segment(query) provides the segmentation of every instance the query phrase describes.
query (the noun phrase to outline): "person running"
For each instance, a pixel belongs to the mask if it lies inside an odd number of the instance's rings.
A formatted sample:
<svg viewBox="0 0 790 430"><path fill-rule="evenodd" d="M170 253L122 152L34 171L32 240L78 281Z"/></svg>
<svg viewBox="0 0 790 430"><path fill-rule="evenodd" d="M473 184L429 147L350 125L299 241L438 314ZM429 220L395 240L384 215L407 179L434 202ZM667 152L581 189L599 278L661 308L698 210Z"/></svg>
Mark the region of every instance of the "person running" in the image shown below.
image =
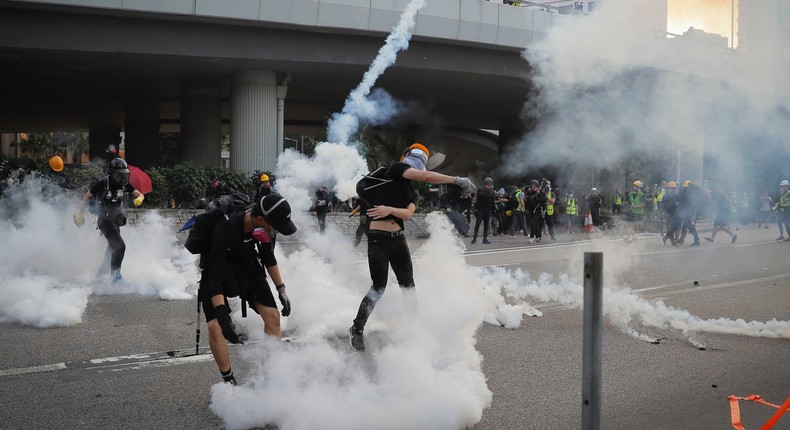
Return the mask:
<svg viewBox="0 0 790 430"><path fill-rule="evenodd" d="M363 332L368 319L386 289L389 267L393 270L406 299L416 302L415 287L411 257L404 233L404 221L410 219L414 213L416 196L411 180L435 184L454 184L472 192L476 188L469 178L453 177L431 171L443 157L438 154L429 161L430 152L424 145L416 143L409 146L400 161L390 166L385 173L384 178L389 181L376 191L372 199L372 207L367 213L372 219L368 233L368 262L372 285L360 304L357 315L349 329L349 339L352 349L359 351L365 350L365 345Z"/></svg>
<svg viewBox="0 0 790 430"><path fill-rule="evenodd" d="M331 208L331 196L324 186L321 186L315 190L315 200L314 207L319 225L320 233L324 234L326 227L326 217Z"/></svg>
<svg viewBox="0 0 790 430"><path fill-rule="evenodd" d="M737 239L737 234L734 234L729 228L730 216L732 212L732 204L723 187L721 184L717 184L711 197L716 213L713 230L711 237L705 237L706 241L713 242L718 231L723 231L731 236L731 243L734 244Z"/></svg>
<svg viewBox="0 0 790 430"><path fill-rule="evenodd" d="M234 344L243 343L235 332L230 315L230 308L226 298L238 296L249 303L254 311L262 318L265 334L279 339L281 335L280 318L275 300L267 279L267 271L275 287L282 307L281 316L290 316L291 304L274 253L274 238L276 234L291 235L298 230L291 220L291 209L289 203L277 193L271 193L255 202L251 209L233 213L214 226L209 251L200 257L201 276L198 292L198 299L201 303L208 326L210 349L224 382L236 385L236 380L231 368L231 363L226 340Z"/></svg>
<svg viewBox="0 0 790 430"><path fill-rule="evenodd" d="M109 174L94 182L84 195L76 213L72 219L79 228L85 223L84 210L95 196L94 205L90 212L97 214L97 227L108 242L103 261L98 272L98 276L104 276L109 271L112 277L113 284L119 284L124 282L121 272L121 266L125 255L126 245L120 233L120 227L125 225L127 220L123 207L125 192L133 197L133 205L141 206L145 197L129 183L130 171L126 162L120 158L116 158L110 161Z"/></svg>
<svg viewBox="0 0 790 430"><path fill-rule="evenodd" d="M475 207L475 216L476 220L473 235L472 244L476 243L480 225L483 223L483 244L491 244L488 238L491 216L496 210L495 202L496 194L493 188L493 179L489 177L485 177L483 182L484 184L483 188L478 192Z"/></svg>

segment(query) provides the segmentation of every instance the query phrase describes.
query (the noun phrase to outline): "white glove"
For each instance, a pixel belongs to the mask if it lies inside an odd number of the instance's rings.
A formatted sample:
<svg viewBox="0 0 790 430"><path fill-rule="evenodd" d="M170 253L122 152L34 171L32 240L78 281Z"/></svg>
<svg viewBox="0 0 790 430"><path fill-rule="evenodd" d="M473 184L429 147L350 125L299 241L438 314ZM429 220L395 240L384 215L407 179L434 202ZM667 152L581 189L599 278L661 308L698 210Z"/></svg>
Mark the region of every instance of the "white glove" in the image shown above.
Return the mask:
<svg viewBox="0 0 790 430"><path fill-rule="evenodd" d="M326 205L326 201L324 200L318 200L317 205L318 206L324 206Z"/></svg>
<svg viewBox="0 0 790 430"><path fill-rule="evenodd" d="M456 177L454 181L454 184L466 189L471 192L475 192L476 191L476 187L469 178L457 177Z"/></svg>

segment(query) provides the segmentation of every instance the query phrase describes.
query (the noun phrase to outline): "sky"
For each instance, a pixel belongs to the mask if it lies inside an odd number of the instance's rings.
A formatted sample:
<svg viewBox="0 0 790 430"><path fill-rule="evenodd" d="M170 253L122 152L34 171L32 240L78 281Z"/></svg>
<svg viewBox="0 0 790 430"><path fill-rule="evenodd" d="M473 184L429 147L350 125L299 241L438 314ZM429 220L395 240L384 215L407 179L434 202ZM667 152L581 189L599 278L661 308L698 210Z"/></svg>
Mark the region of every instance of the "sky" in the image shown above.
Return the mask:
<svg viewBox="0 0 790 430"><path fill-rule="evenodd" d="M730 38L731 34L735 34L735 47L737 47L738 17L738 0L668 0L667 32L681 35L691 27ZM734 12L734 24L733 21L733 10Z"/></svg>

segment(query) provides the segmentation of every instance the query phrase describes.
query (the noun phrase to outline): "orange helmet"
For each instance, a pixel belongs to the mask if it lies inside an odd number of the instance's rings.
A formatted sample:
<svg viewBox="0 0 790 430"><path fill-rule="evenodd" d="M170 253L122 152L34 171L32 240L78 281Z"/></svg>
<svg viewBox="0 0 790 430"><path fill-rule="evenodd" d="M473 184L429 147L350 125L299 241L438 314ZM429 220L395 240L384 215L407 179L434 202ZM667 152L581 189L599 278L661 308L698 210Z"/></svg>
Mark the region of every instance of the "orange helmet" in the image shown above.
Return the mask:
<svg viewBox="0 0 790 430"><path fill-rule="evenodd" d="M409 147L406 152L407 153L413 149L419 149L426 153L427 157L430 157L430 151L423 145L419 143L415 143L410 146Z"/></svg>
<svg viewBox="0 0 790 430"><path fill-rule="evenodd" d="M49 159L49 164L53 171L60 172L62 171L64 167L64 163L61 157L60 157L56 155Z"/></svg>
<svg viewBox="0 0 790 430"><path fill-rule="evenodd" d="M677 183L674 181L670 181L666 184L668 188L677 188Z"/></svg>

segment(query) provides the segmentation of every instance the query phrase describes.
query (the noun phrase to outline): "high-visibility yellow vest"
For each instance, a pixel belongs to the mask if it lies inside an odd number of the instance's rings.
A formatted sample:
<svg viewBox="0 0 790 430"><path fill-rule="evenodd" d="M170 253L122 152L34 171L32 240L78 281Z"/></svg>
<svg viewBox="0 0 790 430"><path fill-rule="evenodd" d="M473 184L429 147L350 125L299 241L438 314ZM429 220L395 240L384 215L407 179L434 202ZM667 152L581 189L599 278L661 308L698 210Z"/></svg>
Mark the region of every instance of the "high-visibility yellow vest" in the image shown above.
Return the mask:
<svg viewBox="0 0 790 430"><path fill-rule="evenodd" d="M549 201L549 200L554 199L554 195L550 190L547 194L547 201L546 214L550 216L554 214L554 203L550 202Z"/></svg>
<svg viewBox="0 0 790 430"><path fill-rule="evenodd" d="M617 206L621 206L622 204L622 196L619 192L615 194L614 203Z"/></svg>
<svg viewBox="0 0 790 430"><path fill-rule="evenodd" d="M576 215L577 213L577 200L574 198L568 198L566 202L566 214L571 215Z"/></svg>
<svg viewBox="0 0 790 430"><path fill-rule="evenodd" d="M665 194L665 190L662 188L661 188L655 200L659 202L662 201Z"/></svg>
<svg viewBox="0 0 790 430"><path fill-rule="evenodd" d="M790 207L790 190L788 190L781 196L779 200L778 205L781 209L780 210L785 212L786 208ZM783 202L783 200L787 200L787 202Z"/></svg>
<svg viewBox="0 0 790 430"><path fill-rule="evenodd" d="M630 192L628 194L628 198L631 205L631 209L632 213L637 214L644 214L645 210L644 206L640 207L634 207L644 203L644 194L640 191L636 193Z"/></svg>

